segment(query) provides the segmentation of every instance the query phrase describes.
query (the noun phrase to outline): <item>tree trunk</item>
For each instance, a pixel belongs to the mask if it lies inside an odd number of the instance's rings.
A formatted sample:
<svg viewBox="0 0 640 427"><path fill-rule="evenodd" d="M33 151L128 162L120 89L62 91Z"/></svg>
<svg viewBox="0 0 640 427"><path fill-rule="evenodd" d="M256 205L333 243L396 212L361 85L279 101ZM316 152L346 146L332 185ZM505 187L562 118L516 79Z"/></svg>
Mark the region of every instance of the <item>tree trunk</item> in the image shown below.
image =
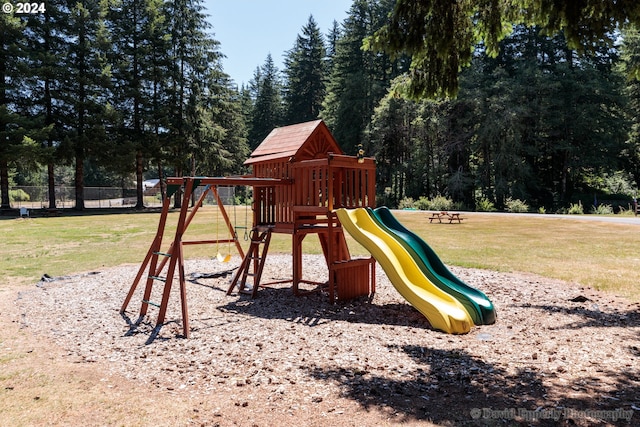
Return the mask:
<svg viewBox="0 0 640 427"><path fill-rule="evenodd" d="M145 207L144 204L143 173L143 158L142 151L138 150L136 153L136 190L137 200L135 208L138 209L142 209Z"/></svg>
<svg viewBox="0 0 640 427"><path fill-rule="evenodd" d="M182 198L183 194L182 187L180 187L174 194L174 208L179 209L182 207ZM177 170L176 168L176 176L181 177L183 176L183 173L182 168L178 168Z"/></svg>
<svg viewBox="0 0 640 427"><path fill-rule="evenodd" d="M1 202L0 209L10 209L9 185L8 166L7 161L3 159L0 159L0 182Z"/></svg>
<svg viewBox="0 0 640 427"><path fill-rule="evenodd" d="M84 203L84 162L84 157L83 153L82 148L77 148L76 151L75 179L75 210L84 210L85 206Z"/></svg>
<svg viewBox="0 0 640 427"><path fill-rule="evenodd" d="M166 188L166 184L162 167L163 166L161 161L158 161L158 171L159 185L161 196L161 201L162 199L163 201L166 196L167 192Z"/></svg>
<svg viewBox="0 0 640 427"><path fill-rule="evenodd" d="M48 189L49 209L55 209L56 207L55 181L54 164L50 161L47 165Z"/></svg>

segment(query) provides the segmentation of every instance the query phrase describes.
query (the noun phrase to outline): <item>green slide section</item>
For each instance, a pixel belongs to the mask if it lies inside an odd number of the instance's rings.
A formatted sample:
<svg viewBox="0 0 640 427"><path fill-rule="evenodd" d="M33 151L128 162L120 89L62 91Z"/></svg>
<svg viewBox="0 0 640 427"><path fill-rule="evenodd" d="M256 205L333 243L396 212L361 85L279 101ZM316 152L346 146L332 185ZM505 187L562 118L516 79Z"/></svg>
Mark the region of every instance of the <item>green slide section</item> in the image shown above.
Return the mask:
<svg viewBox="0 0 640 427"><path fill-rule="evenodd" d="M383 268L392 284L406 300L427 318L433 328L449 333L460 334L469 332L473 325L473 321L462 304L456 299L433 284L421 270L412 256L400 243L395 236L384 230L367 210L363 208L356 209L337 209L336 213L343 227L353 238L367 249Z"/></svg>
<svg viewBox="0 0 640 427"><path fill-rule="evenodd" d="M487 296L479 290L470 286L461 280L448 269L430 246L420 237L402 225L387 207L381 207L370 211L383 229L394 235L415 260L421 270L435 285L455 298L463 305L476 325L486 325L495 323L496 317L494 306Z"/></svg>

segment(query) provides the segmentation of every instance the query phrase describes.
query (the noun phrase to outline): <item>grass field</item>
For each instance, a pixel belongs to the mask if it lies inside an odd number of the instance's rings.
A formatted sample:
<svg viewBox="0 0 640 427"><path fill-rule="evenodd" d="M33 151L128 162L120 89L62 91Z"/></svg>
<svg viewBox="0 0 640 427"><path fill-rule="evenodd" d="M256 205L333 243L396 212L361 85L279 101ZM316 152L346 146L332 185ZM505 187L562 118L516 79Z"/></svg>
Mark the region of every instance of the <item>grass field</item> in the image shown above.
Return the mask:
<svg viewBox="0 0 640 427"><path fill-rule="evenodd" d="M462 224L429 224L427 213L418 211L399 211L396 216L408 228L421 235L447 264L508 272L513 271L536 273L543 276L571 281L620 294L634 301L640 301L640 290L636 285L640 262L640 253L637 248L640 225L618 224L582 220L578 217L567 219L539 216L469 214ZM158 213L131 213L68 216L24 219L4 218L0 220L2 243L0 247L0 269L3 273L0 288L10 284L26 285L37 282L43 274L58 276L101 269L128 263L137 264L141 262L154 236L159 217ZM214 207L203 207L192 222L185 239L224 238L224 227L216 224L221 218ZM221 243L219 247L208 245L189 246L185 248L187 258L214 257L217 252L236 254L234 248ZM273 235L270 252L290 253L291 248L289 235ZM311 235L305 243L305 253L320 253L319 241ZM170 241L177 214L171 213L165 241ZM365 250L348 237L349 246L354 254L365 255ZM237 225L244 226L244 210L230 216L238 218ZM239 230L240 239L246 248L249 244L242 239L245 230Z"/></svg>

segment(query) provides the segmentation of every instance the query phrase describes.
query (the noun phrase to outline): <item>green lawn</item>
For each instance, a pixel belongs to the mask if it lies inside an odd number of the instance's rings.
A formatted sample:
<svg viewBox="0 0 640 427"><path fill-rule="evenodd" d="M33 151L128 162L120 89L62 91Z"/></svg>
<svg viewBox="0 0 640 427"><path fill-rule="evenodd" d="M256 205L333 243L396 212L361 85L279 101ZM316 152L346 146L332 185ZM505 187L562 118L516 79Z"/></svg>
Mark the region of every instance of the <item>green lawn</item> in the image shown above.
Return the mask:
<svg viewBox="0 0 640 427"><path fill-rule="evenodd" d="M637 247L640 225L616 224L581 220L577 217L569 219L512 215L468 214L462 224L429 224L427 213L418 211L397 211L397 218L406 226L423 237L447 264L503 271L522 271L572 281L623 295L640 302L640 290L637 286L637 273L640 269L640 252ZM140 264L155 234L159 213L132 213L87 215L24 219L6 218L0 219L0 234L3 238L0 248L0 270L4 273L0 286L35 283L45 273L55 276L100 269L127 263ZM204 207L197 213L185 239L223 238L224 227L215 224L221 218L214 207ZM234 248L222 243L219 247L208 245L186 246L186 257L214 257L218 250L225 254ZM274 235L270 252L289 253L291 239L289 235ZM320 253L317 237L309 236L305 244L305 252ZM367 252L348 237L352 253L362 255ZM171 213L166 235L171 235L178 213ZM244 212L237 212L238 225L244 225Z"/></svg>

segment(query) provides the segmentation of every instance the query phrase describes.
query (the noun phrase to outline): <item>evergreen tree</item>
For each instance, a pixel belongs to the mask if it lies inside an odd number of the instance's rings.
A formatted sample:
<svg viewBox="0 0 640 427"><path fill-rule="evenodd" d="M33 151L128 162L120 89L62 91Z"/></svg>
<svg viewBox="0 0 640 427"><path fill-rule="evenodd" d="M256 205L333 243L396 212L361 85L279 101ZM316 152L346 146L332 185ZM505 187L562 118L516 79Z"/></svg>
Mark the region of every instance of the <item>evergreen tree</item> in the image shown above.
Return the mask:
<svg viewBox="0 0 640 427"><path fill-rule="evenodd" d="M547 35L563 33L570 48L582 52L591 52L599 46L612 46L610 35L615 33L620 25L627 23L640 23L640 11L635 0L604 1L600 0L585 0L578 2L571 0L544 1L540 0L518 0L502 2L490 0L463 0L452 2L427 0L398 0L387 24L366 42L368 47L382 50L392 55L407 54L412 57L410 79L405 89L410 96L443 97L457 95L460 70L470 65L475 47L481 43L490 57L498 54L500 41L508 35L514 24L523 24L540 27Z"/></svg>
<svg viewBox="0 0 640 427"><path fill-rule="evenodd" d="M20 44L22 38L24 23L12 14L0 14L0 29L3 35L0 50L0 72L2 79L0 83L0 139L2 143L0 147L0 186L1 198L0 209L10 209L9 184L9 165L16 161L25 133L24 124L15 110L15 101L19 91L16 85L20 75L19 68L22 54Z"/></svg>
<svg viewBox="0 0 640 427"><path fill-rule="evenodd" d="M93 0L80 3L73 3L69 10L68 52L64 62L67 70L62 90L65 94L62 98L68 112L65 120L63 145L69 158L75 162L75 209L84 210L84 170L85 162L106 149L106 111L110 81L110 71L107 59L107 53L110 49L108 32L105 23L107 10L105 1Z"/></svg>
<svg viewBox="0 0 640 427"><path fill-rule="evenodd" d="M464 139L471 137L470 133L464 133L467 122L463 102L421 100L417 102L396 96L394 88L404 83L401 76L394 83L388 95L383 98L375 111L369 131L371 146L377 160L377 181L384 203L395 207L405 196L415 200L423 196L430 197L444 195L472 206L470 194L473 188L469 167L469 153L464 150Z"/></svg>
<svg viewBox="0 0 640 427"><path fill-rule="evenodd" d="M329 71L333 69L333 58L335 57L338 40L339 40L342 34L340 27L337 21L332 21L332 26L328 33L326 38L327 42L326 45L327 67Z"/></svg>
<svg viewBox="0 0 640 427"><path fill-rule="evenodd" d="M38 35L28 25L35 23L27 17L18 17L12 14L3 13L0 19L0 29L3 35L0 51L0 71L2 78L0 85L0 140L4 142L0 146L0 190L2 194L0 208L5 209L10 208L9 185L9 169L19 161L22 170L28 171L36 168L45 157L41 145L50 134L51 126L45 123L46 116L36 101L40 96L34 70L41 69L43 50L32 51L33 44Z"/></svg>
<svg viewBox="0 0 640 427"><path fill-rule="evenodd" d="M58 1L47 2L47 11L43 14L33 14L28 16L25 32L29 68L24 72L28 77L28 87L26 91L29 95L28 115L35 120L43 123L45 130L44 138L38 140L42 149L37 157L39 161L46 166L49 208L56 208L55 175L55 165L58 160L57 149L61 141L61 131L64 119L61 103L61 89L66 71L63 59L68 45L65 36L68 32L67 24L68 10L64 2Z"/></svg>
<svg viewBox="0 0 640 427"><path fill-rule="evenodd" d="M206 106L207 98L219 90L209 85L216 80L210 79L211 70L222 70L219 43L208 34L210 27L203 12L203 7L200 0L177 0L167 4L166 14L169 18L170 50L170 65L167 82L167 110L168 114L167 127L168 131L165 140L166 155L173 160L173 167L176 175L183 176L186 170L194 175L199 161L198 155L203 153L211 138L216 139L221 137L219 130L212 127ZM177 208L180 204L180 194L176 194L175 203Z"/></svg>
<svg viewBox="0 0 640 427"><path fill-rule="evenodd" d="M635 186L640 189L640 32L636 26L627 26L622 33L623 37L623 43L621 47L621 60L620 67L623 74L627 76L625 88L626 95L628 99L628 106L626 110L626 114L630 123L630 129L628 135L624 152L624 160L635 181Z"/></svg>
<svg viewBox="0 0 640 427"><path fill-rule="evenodd" d="M114 107L117 112L115 133L117 137L113 139L113 146L109 153L111 160L110 165L125 174L130 171L131 158L135 158L136 193L137 197L136 208L144 208L143 189L145 159L149 159L153 154L154 132L159 127L154 125L160 112L153 107L163 109L158 102L158 87L166 77L168 50L166 20L163 14L162 3L157 0L120 0L113 3L109 13L111 34L113 40L111 61L113 65Z"/></svg>
<svg viewBox="0 0 640 427"><path fill-rule="evenodd" d="M607 51L601 51L597 55L578 58L562 37L547 38L540 36L537 29L520 26L501 45L500 54L495 60L479 57L467 74L463 74L460 96L461 101L473 106L475 125L474 137L466 143L469 150L476 153L474 160L478 183L484 195L501 207L509 197L528 200L534 205L546 205L552 208L552 200L561 205L570 202L572 193L581 188L595 170L597 174L616 170L624 136L625 124L620 112L624 106L611 65L615 58Z"/></svg>
<svg viewBox="0 0 640 427"><path fill-rule="evenodd" d="M282 95L281 97L282 86L281 81L278 75L278 70L273 61L271 54L269 54L266 59L264 64L256 70L252 83L252 85L256 93L249 133L249 143L251 149L255 149L270 132L273 128L281 126L283 122L282 117Z"/></svg>
<svg viewBox="0 0 640 427"><path fill-rule="evenodd" d="M207 105L208 114L204 118L202 130L209 133L210 137L206 138L208 143L202 153L200 173L213 176L222 176L230 173L239 174L243 172L243 163L249 155L245 118L242 111L242 102L241 95L234 86L227 75L219 70L213 70L211 76L216 82L211 84L212 88L217 88L217 92L212 94L209 98Z"/></svg>
<svg viewBox="0 0 640 427"><path fill-rule="evenodd" d="M413 196L407 190L410 183L414 180L412 163L413 141L413 133L416 128L412 125L419 111L414 102L392 96L385 96L375 110L369 130L372 150L375 154L376 158L377 185L383 190L384 205L396 206L404 197Z"/></svg>
<svg viewBox="0 0 640 427"><path fill-rule="evenodd" d="M355 0L344 23L342 35L337 43L330 77L321 115L345 152L355 154L356 148L363 141L364 133L376 106L385 93L392 79L399 74L393 67L387 56L361 50L363 41L381 27L392 5L390 1Z"/></svg>
<svg viewBox="0 0 640 427"><path fill-rule="evenodd" d="M150 62L147 66L150 91L149 107L151 111L151 140L149 146L150 151L149 156L155 160L162 196L164 197L166 193L165 183L163 173L164 165L168 162L166 158L167 152L163 147L168 144L170 108L168 88L170 64L170 35L168 29L169 14L167 14L164 0L150 0L149 7L147 11L149 15L148 28L151 43L150 50Z"/></svg>
<svg viewBox="0 0 640 427"><path fill-rule="evenodd" d="M286 55L284 73L286 77L284 88L284 101L285 107L284 120L285 124L300 123L317 119L325 93L325 81L326 67L325 60L326 52L322 35L314 19L310 16L307 25L302 28L302 35L298 35L295 45Z"/></svg>

